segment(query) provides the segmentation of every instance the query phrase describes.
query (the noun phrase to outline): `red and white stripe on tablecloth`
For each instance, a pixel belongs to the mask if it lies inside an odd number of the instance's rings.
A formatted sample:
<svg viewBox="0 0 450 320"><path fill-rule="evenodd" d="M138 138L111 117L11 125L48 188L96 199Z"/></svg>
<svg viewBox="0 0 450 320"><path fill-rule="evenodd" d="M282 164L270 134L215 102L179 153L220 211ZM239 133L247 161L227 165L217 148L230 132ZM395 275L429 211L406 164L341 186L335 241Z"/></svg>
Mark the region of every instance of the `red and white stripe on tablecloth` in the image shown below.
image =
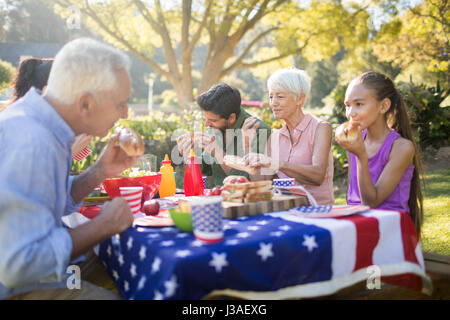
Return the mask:
<svg viewBox="0 0 450 320"><path fill-rule="evenodd" d="M369 278L370 274L368 267L374 266L380 269L381 281L389 284L400 285L430 294L432 290L430 280L426 274L422 252L412 221L408 213L404 212L374 209L361 214L337 218L306 218L283 212L274 215L287 220L320 227L327 229L331 233L333 258L332 259L332 279L322 285L327 286L333 285L336 290L345 286L345 284L355 283ZM332 290L328 288L318 288L318 290Z"/></svg>
<svg viewBox="0 0 450 320"><path fill-rule="evenodd" d="M77 154L73 155L73 159L77 161L81 161L82 160L89 155L92 151L89 147L90 146L87 146L79 152Z"/></svg>

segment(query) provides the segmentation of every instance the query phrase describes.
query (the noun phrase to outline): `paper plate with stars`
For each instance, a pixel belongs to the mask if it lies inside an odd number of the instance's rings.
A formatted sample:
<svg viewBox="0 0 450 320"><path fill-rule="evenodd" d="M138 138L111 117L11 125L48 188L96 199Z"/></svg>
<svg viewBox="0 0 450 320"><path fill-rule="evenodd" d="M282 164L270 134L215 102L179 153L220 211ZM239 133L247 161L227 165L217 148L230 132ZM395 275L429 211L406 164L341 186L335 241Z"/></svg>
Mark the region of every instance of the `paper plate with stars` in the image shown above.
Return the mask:
<svg viewBox="0 0 450 320"><path fill-rule="evenodd" d="M173 226L174 224L173 220L172 220L168 211L169 210L161 210L159 214L155 216L141 216L134 219L133 226L146 227L162 227Z"/></svg>
<svg viewBox="0 0 450 320"><path fill-rule="evenodd" d="M370 206L358 205L336 205L330 206L323 205L325 206L302 206L290 209L289 212L296 215L309 218L334 218L352 215L362 213L370 210Z"/></svg>

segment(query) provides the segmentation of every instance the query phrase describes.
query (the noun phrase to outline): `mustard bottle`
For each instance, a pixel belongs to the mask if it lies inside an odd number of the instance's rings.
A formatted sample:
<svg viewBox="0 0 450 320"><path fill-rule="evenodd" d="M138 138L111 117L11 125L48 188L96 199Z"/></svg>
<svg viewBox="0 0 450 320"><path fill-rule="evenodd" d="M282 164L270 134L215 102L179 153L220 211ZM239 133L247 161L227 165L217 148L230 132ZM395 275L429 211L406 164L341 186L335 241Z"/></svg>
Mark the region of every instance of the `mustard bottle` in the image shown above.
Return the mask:
<svg viewBox="0 0 450 320"><path fill-rule="evenodd" d="M176 192L176 185L174 173L174 170L171 164L171 162L167 154L166 153L165 158L162 162L162 165L160 169L161 177L161 181L159 189L159 194L160 198L171 196L174 196Z"/></svg>

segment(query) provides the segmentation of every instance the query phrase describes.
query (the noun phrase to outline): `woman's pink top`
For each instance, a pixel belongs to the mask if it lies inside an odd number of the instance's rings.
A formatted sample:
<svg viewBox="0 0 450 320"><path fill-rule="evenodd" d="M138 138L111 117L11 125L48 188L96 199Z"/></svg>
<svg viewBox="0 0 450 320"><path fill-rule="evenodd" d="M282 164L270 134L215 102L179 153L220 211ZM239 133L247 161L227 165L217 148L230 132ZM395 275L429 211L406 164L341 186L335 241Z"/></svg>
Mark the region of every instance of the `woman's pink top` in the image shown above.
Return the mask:
<svg viewBox="0 0 450 320"><path fill-rule="evenodd" d="M280 130L274 130L271 136L271 154L273 159L279 154L279 162L288 162L295 165L312 165L312 159L315 141L316 130L319 124L325 121L306 113L303 119L294 130L293 135L293 141L292 144L289 131L285 124ZM325 178L323 182L320 186L315 186L306 184L302 184L313 196L319 205L334 204L333 187L333 174L334 170L332 153L330 148ZM284 172L277 171L279 178L289 178ZM296 184L299 184L296 180Z"/></svg>
<svg viewBox="0 0 450 320"><path fill-rule="evenodd" d="M410 211L408 203L409 199L411 183L414 170L414 165L408 166L398 184L386 200L377 207L383 209L398 210L408 212ZM389 160L389 156L393 145L395 141L400 135L396 131L391 130L376 154L368 159L368 163L370 174L373 184L376 184L381 174ZM349 205L357 205L361 204L361 199L358 186L356 156L351 152L351 158L350 168L351 172L347 197L347 201ZM365 139L367 133L365 129L363 132L363 138Z"/></svg>

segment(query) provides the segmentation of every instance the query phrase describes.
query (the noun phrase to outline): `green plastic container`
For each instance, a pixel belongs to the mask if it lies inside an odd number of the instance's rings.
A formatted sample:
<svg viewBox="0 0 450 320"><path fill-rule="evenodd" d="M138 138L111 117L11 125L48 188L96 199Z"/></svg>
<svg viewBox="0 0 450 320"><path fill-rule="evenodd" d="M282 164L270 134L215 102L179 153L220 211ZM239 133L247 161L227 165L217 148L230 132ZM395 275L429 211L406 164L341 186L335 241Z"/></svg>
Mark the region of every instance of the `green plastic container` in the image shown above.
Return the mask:
<svg viewBox="0 0 450 320"><path fill-rule="evenodd" d="M169 211L171 217L174 223L177 228L184 232L193 232L193 226L192 222L191 213L189 212L183 212L177 211L177 208L170 208Z"/></svg>

